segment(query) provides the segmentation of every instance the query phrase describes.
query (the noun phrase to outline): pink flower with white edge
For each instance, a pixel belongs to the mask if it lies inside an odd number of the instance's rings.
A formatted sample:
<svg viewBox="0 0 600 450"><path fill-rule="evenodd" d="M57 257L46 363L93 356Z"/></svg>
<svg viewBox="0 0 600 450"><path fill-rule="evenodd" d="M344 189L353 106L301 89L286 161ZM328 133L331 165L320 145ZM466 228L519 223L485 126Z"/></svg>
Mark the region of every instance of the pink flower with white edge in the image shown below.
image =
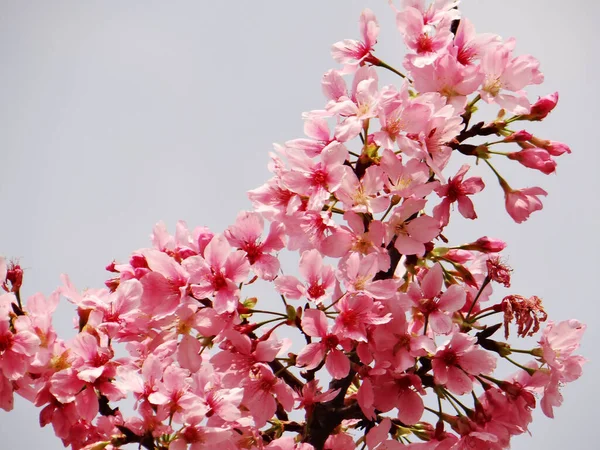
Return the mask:
<svg viewBox="0 0 600 450"><path fill-rule="evenodd" d="M483 55L481 63L481 71L486 77L479 92L483 100L488 103L495 103L513 114L524 115L530 112L531 105L523 89L529 85L542 83L544 79L543 75L539 70L539 62L530 55L523 55L512 59L512 52L515 46L515 39L510 39L504 44L489 48ZM508 94L503 91L509 91L515 94Z"/></svg>
<svg viewBox="0 0 600 450"><path fill-rule="evenodd" d="M541 347L543 361L551 367L553 373L558 373L562 382L570 382L579 378L582 373L582 365L586 361L583 357L571 354L579 347L581 339L586 328L587 327L576 320L572 319L571 320L560 322L556 324L550 320L544 329L539 343Z"/></svg>
<svg viewBox="0 0 600 450"><path fill-rule="evenodd" d="M420 92L437 92L444 96L457 112L463 112L467 104L467 96L471 94L477 90L483 80L483 74L480 74L478 66L464 66L458 62L456 58L450 54L445 54L437 59L431 64L426 65L423 67L414 67L411 72L414 78L414 84L416 89Z"/></svg>
<svg viewBox="0 0 600 450"><path fill-rule="evenodd" d="M453 35L450 30L451 19L448 17L438 16L438 23L434 24L431 17L428 14L413 7L408 7L403 10L398 12L396 16L396 23L399 30L403 35L406 44L409 49L417 54L406 55L405 66L410 69L414 67L422 67L433 62L439 55L445 53L448 46L452 42Z"/></svg>
<svg viewBox="0 0 600 450"><path fill-rule="evenodd" d="M473 376L483 374L491 374L496 366L496 359L491 353L476 346L476 338L462 333L455 327L449 341L438 348L432 361L435 382L444 386L451 392L458 395L462 395L470 392L473 388Z"/></svg>
<svg viewBox="0 0 600 450"><path fill-rule="evenodd" d="M216 235L207 246L205 250L205 258L198 256L190 257L183 262L184 267L190 275L189 280L191 291L195 298L200 299L214 296L214 308L218 313L233 312L237 307L239 296L239 290L238 285L246 279L249 271L250 265L246 257L246 252L240 250L233 252L226 238L222 235Z"/></svg>
<svg viewBox="0 0 600 450"><path fill-rule="evenodd" d="M462 216L469 219L473 219L477 218L472 201L468 196L480 192L485 186L483 180L479 177L474 177L464 180L464 177L470 166L466 164L460 168L455 176L448 179L448 183L435 189L438 196L443 197L442 203L436 206L433 211L434 217L440 220L440 224L445 227L449 223L450 213L450 205L456 201L458 204L458 209Z"/></svg>
<svg viewBox="0 0 600 450"><path fill-rule="evenodd" d="M328 112L345 118L345 120L337 125L335 131L336 139L343 143L357 137L363 127L363 121L377 116L379 98L377 74L373 68L366 66L362 66L355 74L350 98L342 97L339 102L328 107Z"/></svg>
<svg viewBox="0 0 600 450"><path fill-rule="evenodd" d="M456 55L458 62L463 65L470 65L474 64L475 60L479 59L483 50L493 43L497 43L502 39L498 36L493 34L477 34L471 21L465 17L461 17L452 45L452 53Z"/></svg>
<svg viewBox="0 0 600 450"><path fill-rule="evenodd" d="M347 39L333 44L331 52L334 60L342 64L350 64L354 66L360 63L370 55L377 40L380 29L375 14L368 8L361 12L359 28L362 36L362 41Z"/></svg>
<svg viewBox="0 0 600 450"><path fill-rule="evenodd" d="M324 312L316 309L306 309L303 314L302 319L302 330L309 336L316 338L321 338L321 342L313 342L306 345L299 353L296 360L298 365L306 370L310 370L316 368L325 358L325 366L327 370L333 378L338 379L344 378L349 372L350 368L350 362L345 354L339 348L340 340L336 334L328 332L328 321Z"/></svg>
<svg viewBox="0 0 600 450"><path fill-rule="evenodd" d="M432 217L425 215L421 215L415 218L411 217L425 207L426 200L408 199L402 205L395 209L387 224L388 242L395 236L395 241L394 246L402 255L412 255L423 256L425 252L425 243L429 242L439 234L440 228L437 220Z"/></svg>
<svg viewBox="0 0 600 450"><path fill-rule="evenodd" d="M389 205L390 201L387 195L379 195L383 187L383 172L379 166L372 166L367 168L362 178L360 180L351 168L347 167L345 176L340 187L335 194L338 200L343 203L346 209L361 213L379 213L385 211Z"/></svg>
<svg viewBox="0 0 600 450"><path fill-rule="evenodd" d="M304 124L304 132L310 139L301 138L288 141L285 142L285 148L301 149L308 157L312 158L320 155L323 150L330 145L335 145L337 141L331 137L328 123L326 119L321 117L306 117Z"/></svg>
<svg viewBox="0 0 600 450"><path fill-rule="evenodd" d="M323 258L320 252L316 250L308 250L303 252L300 260L299 267L300 273L306 281L306 284L300 282L295 276L287 275L278 277L275 281L275 288L282 294L291 299L297 299L304 297L318 304L322 302L329 294L329 290L333 287L335 280L334 271L332 267L323 265Z"/></svg>
<svg viewBox="0 0 600 450"><path fill-rule="evenodd" d="M531 187L518 190L514 190L504 184L503 185L505 196L505 206L507 211L516 223L521 223L527 220L532 213L542 209L543 205L538 196L546 196L547 192L539 187Z"/></svg>
<svg viewBox="0 0 600 450"><path fill-rule="evenodd" d="M430 174L430 170L427 164L413 158L403 161L403 159L390 150L383 150L380 162L380 166L384 171L386 180L385 184L391 195L396 195L405 198L414 197L421 198L429 195L439 182L429 182Z"/></svg>
<svg viewBox="0 0 600 450"><path fill-rule="evenodd" d="M413 102L409 100L407 84L404 84L400 92L386 88L382 89L379 105L379 109L378 118L381 125L381 129L373 134L373 139L376 144L386 149L395 150L395 144L403 133L416 134L420 134L431 115L431 109L425 105Z"/></svg>
<svg viewBox="0 0 600 450"><path fill-rule="evenodd" d="M273 280L277 275L280 266L278 258L270 253L281 250L285 246L284 231L283 225L275 222L271 224L269 232L264 242L261 242L261 236L263 231L264 223L263 218L257 212L246 212L244 211L239 213L235 224L229 227L224 234L231 245L236 247L240 250L245 251L252 270L261 278L268 281Z"/></svg>

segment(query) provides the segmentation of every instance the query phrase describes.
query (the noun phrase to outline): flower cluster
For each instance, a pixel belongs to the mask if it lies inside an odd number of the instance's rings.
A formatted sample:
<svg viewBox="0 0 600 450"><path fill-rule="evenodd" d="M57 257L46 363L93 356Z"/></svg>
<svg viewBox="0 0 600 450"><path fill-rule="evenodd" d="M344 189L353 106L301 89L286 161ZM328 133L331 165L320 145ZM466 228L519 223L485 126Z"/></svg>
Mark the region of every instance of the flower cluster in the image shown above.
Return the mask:
<svg viewBox="0 0 600 450"><path fill-rule="evenodd" d="M507 449L513 436L527 432L538 397L547 417L563 402L559 387L580 377L584 358L575 354L585 326L574 320L541 326L547 317L539 298L514 294L494 301L493 284L510 287L511 270L500 259L506 243L487 237L452 247L443 233L451 220L476 219L476 196L486 186L481 177L469 177L469 160L486 164L504 191L506 212L519 224L542 207L540 186L514 190L491 162L502 157L547 174L555 172L556 157L571 151L564 145L512 128L515 123L544 120L559 100L556 93L531 103L524 88L544 81L535 57L514 54L515 41L477 32L459 13L456 0L437 0L427 8L421 0L410 0L403 10L395 10L397 26L408 48L401 72L374 55L380 27L373 13L365 9L360 18L361 40L346 39L333 45L332 55L343 67L325 72L321 85L325 98L322 108L304 113L306 136L276 146L269 166L274 177L249 194L254 210L241 212L235 223L217 235L202 226L191 230L181 221L172 236L161 223L152 232L152 247L135 251L126 263L109 263L106 288L78 291L66 276L61 287L47 298L39 293L21 302L23 272L18 264L0 259L0 281L5 292L0 298L0 407L11 411L15 392L41 408L40 425L51 424L62 443L75 449L115 449L133 443L148 449L215 449L346 450L365 444L370 449ZM66 341L56 336L51 319L61 295L77 306L77 337ZM272 283L280 308L264 309L265 300L245 294L256 281ZM514 325L520 338L542 331L536 348L525 350L494 336L504 326L506 340ZM470 123L480 100L501 108L493 121ZM299 264L284 276L278 253L284 249L299 253ZM378 70L388 70L400 76L399 85L380 86ZM494 373L500 360L515 366L516 374L504 380ZM135 416L125 416L117 406L125 398L134 399ZM447 174L450 158L461 159L458 172ZM495 150L503 144L519 148L508 152ZM481 136L491 140L483 144L471 143Z"/></svg>

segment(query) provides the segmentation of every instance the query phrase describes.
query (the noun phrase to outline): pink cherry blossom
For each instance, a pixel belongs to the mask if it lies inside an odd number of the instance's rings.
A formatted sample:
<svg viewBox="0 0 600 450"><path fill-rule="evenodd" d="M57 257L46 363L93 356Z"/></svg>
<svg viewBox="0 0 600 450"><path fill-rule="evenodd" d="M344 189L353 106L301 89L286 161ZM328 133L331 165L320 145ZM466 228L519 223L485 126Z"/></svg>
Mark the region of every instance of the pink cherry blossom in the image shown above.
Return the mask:
<svg viewBox="0 0 600 450"><path fill-rule="evenodd" d="M191 290L195 298L200 299L213 295L215 300L214 307L218 313L234 311L237 305L239 292L238 284L246 279L249 271L249 264L244 251L231 252L231 247L223 235L215 235L205 249L205 259L200 256L191 257L185 260L183 266L190 273L189 282L191 286Z"/></svg>
<svg viewBox="0 0 600 450"><path fill-rule="evenodd" d="M443 197L442 203L436 206L433 211L434 217L439 218L441 225L445 226L449 223L450 213L450 205L457 201L459 211L463 217L470 219L477 218L472 201L468 196L480 192L485 186L481 178L477 177L472 177L463 181L465 175L470 166L466 164L460 168L455 176L448 179L448 183L435 189L438 196Z"/></svg>
<svg viewBox="0 0 600 450"><path fill-rule="evenodd" d="M442 293L443 281L443 273L441 265L438 263L428 270L421 282L420 286L415 283L411 284L408 291L408 295L415 304L415 306L423 315L425 319L433 331L440 334L449 334L452 330L452 324L451 313L460 310L465 303L466 295L464 289L456 284L449 287Z"/></svg>
<svg viewBox="0 0 600 450"><path fill-rule="evenodd" d="M496 362L495 358L484 350L475 346L476 339L461 333L455 329L450 338L450 340L438 348L432 361L435 381L440 384L445 385L450 392L460 395L470 392L473 388L473 375L488 374L492 372L496 366Z"/></svg>
<svg viewBox="0 0 600 450"><path fill-rule="evenodd" d="M376 43L379 32L379 26L376 18L373 12L369 9L365 9L361 14L360 19L360 29L363 41L359 41L348 39L333 44L332 51L333 59L342 64L355 63L359 63L366 59L370 55L373 48Z"/></svg>
<svg viewBox="0 0 600 450"><path fill-rule="evenodd" d="M514 190L509 187L504 187L506 210L516 223L521 223L528 219L530 214L543 208L542 201L537 197L541 195L546 196L548 192L538 187L532 187L519 190Z"/></svg>
<svg viewBox="0 0 600 450"><path fill-rule="evenodd" d="M298 364L308 370L315 369L324 359L327 370L333 378L340 379L345 377L348 373L350 369L350 362L345 354L338 348L340 341L336 335L328 332L327 318L321 310L309 309L304 312L302 319L302 329L308 336L321 338L320 343L310 343L298 354L297 359Z"/></svg>
<svg viewBox="0 0 600 450"><path fill-rule="evenodd" d="M439 234L440 229L437 221L432 217L425 215L421 215L415 218L411 218L420 211L425 206L425 200L417 200L410 199L394 210L394 212L388 223L388 239L391 240L395 235L395 241L394 245L401 254L422 256L425 252L425 243L429 242Z"/></svg>
<svg viewBox="0 0 600 450"><path fill-rule="evenodd" d="M330 290L333 286L335 279L333 268L329 266L323 266L323 259L321 254L316 250L304 251L299 264L300 273L307 282L306 284L301 283L296 277L289 275L278 277L275 281L275 286L280 293L291 299L297 299L301 297L305 297L316 303L321 303L328 295Z"/></svg>
<svg viewBox="0 0 600 450"><path fill-rule="evenodd" d="M279 270L279 261L276 256L269 253L281 250L285 246L283 226L277 223L272 223L267 237L263 243L260 239L263 231L264 223L262 218L258 213L248 212L241 212L237 217L235 225L229 227L224 234L231 245L246 252L247 257L253 271L260 277L268 281L272 280L276 277Z"/></svg>

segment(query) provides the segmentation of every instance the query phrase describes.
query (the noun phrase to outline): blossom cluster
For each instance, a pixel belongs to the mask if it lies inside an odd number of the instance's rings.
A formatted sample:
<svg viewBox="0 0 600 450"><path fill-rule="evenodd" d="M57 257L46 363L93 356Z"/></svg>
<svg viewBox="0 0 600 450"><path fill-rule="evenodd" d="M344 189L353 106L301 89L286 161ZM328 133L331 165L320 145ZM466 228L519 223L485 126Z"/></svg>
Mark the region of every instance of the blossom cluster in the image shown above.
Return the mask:
<svg viewBox="0 0 600 450"><path fill-rule="evenodd" d="M557 104L557 93L530 102L524 88L544 81L536 58L514 54L515 40L477 33L452 0L437 0L427 7L422 0L410 0L393 12L407 48L402 72L374 56L380 27L370 9L360 14L360 40L345 39L333 45L332 56L342 67L325 72L321 85L325 98L322 108L304 113L304 136L275 146L269 167L273 178L248 193L254 210L240 212L235 223L219 234L202 227L191 230L181 221L172 236L161 222L153 229L152 247L135 251L127 262L109 264L106 288L78 291L65 275L62 286L48 298L39 293L21 301L23 272L19 264L0 259L0 281L5 292L0 298L0 408L11 411L15 392L41 408L40 424L51 426L66 446L86 450L117 449L133 443L148 449L212 449L347 450L366 445L367 449L508 449L512 437L527 432L537 402L548 417L562 403L561 386L580 377L584 358L575 354L585 326L575 320L550 322L539 298L513 294L497 299L493 291L495 283L510 288L511 270L500 256L506 245L502 240L484 236L462 245L451 245L443 233L451 220L477 219L474 200L486 185L481 177L467 175L472 162L485 164L503 190L506 212L519 224L542 207L540 186L513 190L492 162L501 157L546 174L555 172L557 156L571 152L567 146L512 127L519 123L544 120ZM51 324L60 296L76 305L76 338L61 340ZM255 282L270 283L280 306L265 310L266 300L245 294ZM479 101L500 108L493 121L472 123ZM284 272L278 253L284 249L298 253L299 265ZM507 342L510 332L520 338L536 336L537 346L529 350ZM398 75L399 84L381 86L378 74L383 69ZM500 360L515 366L516 373L504 379L495 374ZM118 405L131 398L135 414L127 417ZM447 173L451 157L461 164L457 172Z"/></svg>

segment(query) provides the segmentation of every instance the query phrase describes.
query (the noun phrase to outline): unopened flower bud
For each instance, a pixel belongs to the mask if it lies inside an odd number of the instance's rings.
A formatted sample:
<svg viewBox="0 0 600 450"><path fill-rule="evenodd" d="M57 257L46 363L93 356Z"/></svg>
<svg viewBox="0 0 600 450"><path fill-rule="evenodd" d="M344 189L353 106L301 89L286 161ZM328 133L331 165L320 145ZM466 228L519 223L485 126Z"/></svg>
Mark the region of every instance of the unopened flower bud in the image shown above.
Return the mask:
<svg viewBox="0 0 600 450"><path fill-rule="evenodd" d="M537 144L535 138L531 142L545 149L550 155L555 156L559 156L565 153L571 153L571 149L565 144L560 142L548 140L542 140L542 145Z"/></svg>
<svg viewBox="0 0 600 450"><path fill-rule="evenodd" d="M555 172L557 163L552 158L549 152L545 149L533 147L524 149L518 152L509 153L507 158L517 161L526 167L538 170L545 174L550 174Z"/></svg>
<svg viewBox="0 0 600 450"><path fill-rule="evenodd" d="M118 272L115 268L116 262L114 260L104 268L109 272L118 273Z"/></svg>
<svg viewBox="0 0 600 450"><path fill-rule="evenodd" d="M12 262L8 265L6 277L7 291L15 293L19 291L22 285L23 277L23 271L20 265L14 262Z"/></svg>
<svg viewBox="0 0 600 450"><path fill-rule="evenodd" d="M537 102L532 106L529 114L523 116L524 119L534 121L539 121L545 118L555 107L558 101L558 92L539 98Z"/></svg>
<svg viewBox="0 0 600 450"><path fill-rule="evenodd" d="M492 238L484 236L469 244L464 245L460 247L461 249L468 250L478 251L484 253L497 253L501 251L506 247L506 243L500 239Z"/></svg>
<svg viewBox="0 0 600 450"><path fill-rule="evenodd" d="M130 264L134 269L139 268L145 268L145 269L149 268L146 259L143 255L133 255L130 260Z"/></svg>
<svg viewBox="0 0 600 450"><path fill-rule="evenodd" d="M524 130L523 130L516 132L506 137L505 136L504 142L519 142L530 141L533 137L533 135L528 132Z"/></svg>

